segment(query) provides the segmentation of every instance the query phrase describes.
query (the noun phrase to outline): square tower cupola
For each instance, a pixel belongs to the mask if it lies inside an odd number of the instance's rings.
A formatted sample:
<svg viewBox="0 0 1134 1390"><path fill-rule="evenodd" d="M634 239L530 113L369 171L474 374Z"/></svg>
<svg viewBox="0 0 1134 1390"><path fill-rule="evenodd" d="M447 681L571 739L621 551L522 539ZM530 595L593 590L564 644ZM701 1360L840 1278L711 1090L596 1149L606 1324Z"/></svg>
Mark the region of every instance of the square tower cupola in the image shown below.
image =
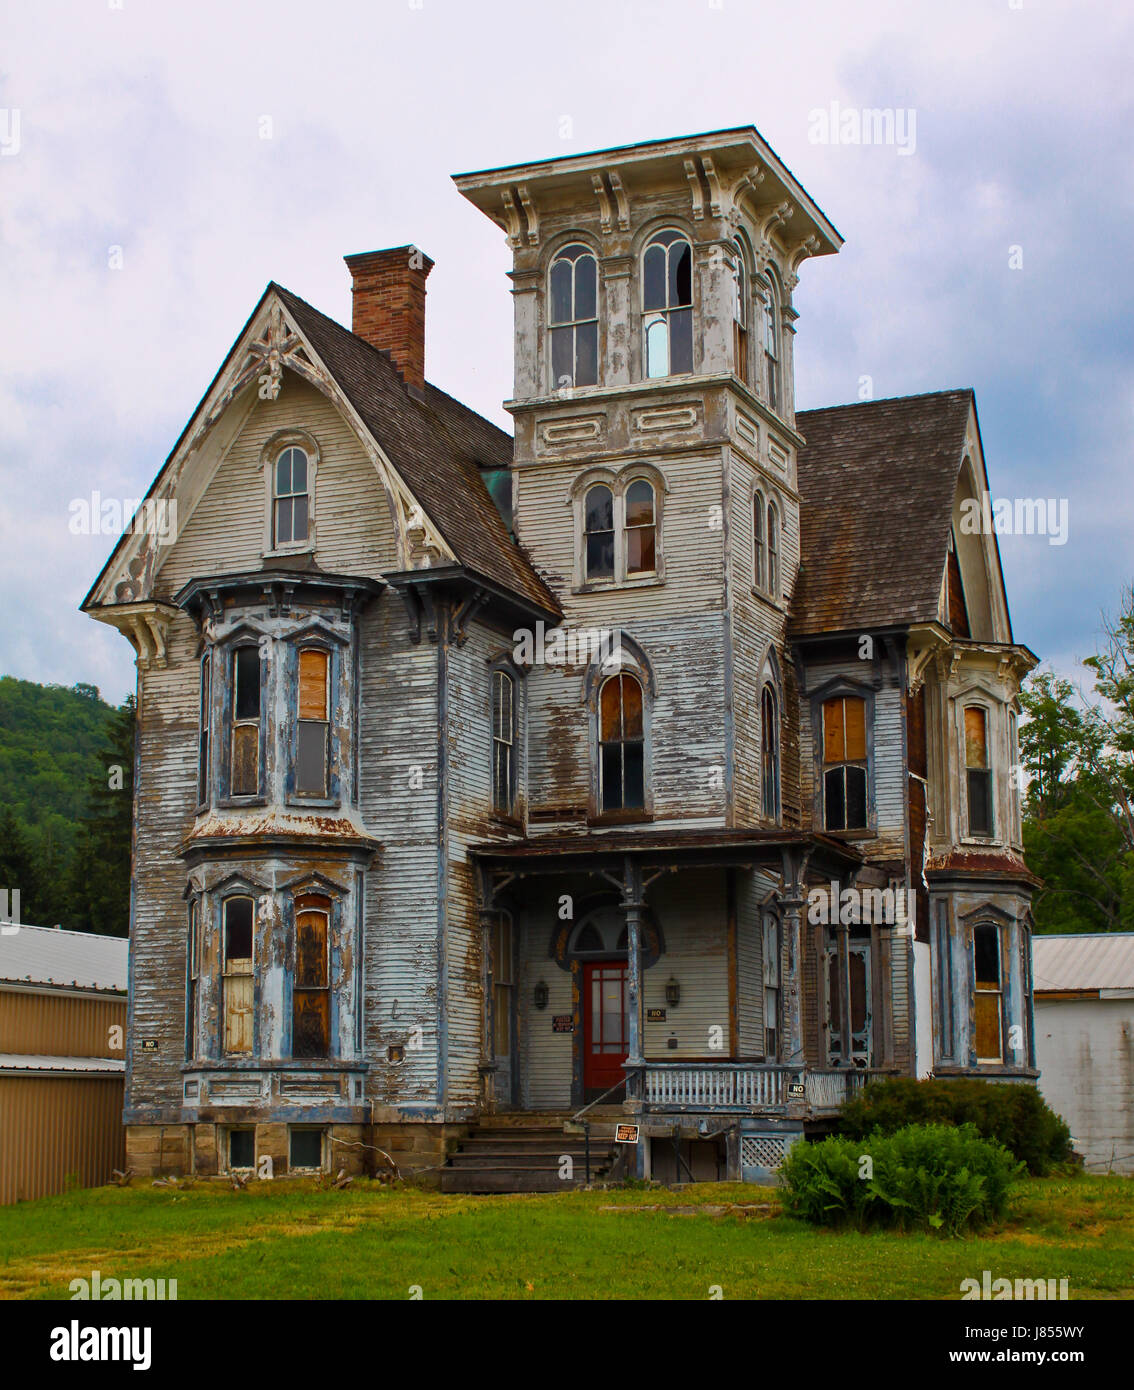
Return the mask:
<svg viewBox="0 0 1134 1390"><path fill-rule="evenodd" d="M840 235L753 126L457 175L457 189L504 230L512 250L515 311L515 405L621 389L730 376L762 411L790 426L793 420L792 297L801 263L809 256L832 254L843 244Z"/></svg>

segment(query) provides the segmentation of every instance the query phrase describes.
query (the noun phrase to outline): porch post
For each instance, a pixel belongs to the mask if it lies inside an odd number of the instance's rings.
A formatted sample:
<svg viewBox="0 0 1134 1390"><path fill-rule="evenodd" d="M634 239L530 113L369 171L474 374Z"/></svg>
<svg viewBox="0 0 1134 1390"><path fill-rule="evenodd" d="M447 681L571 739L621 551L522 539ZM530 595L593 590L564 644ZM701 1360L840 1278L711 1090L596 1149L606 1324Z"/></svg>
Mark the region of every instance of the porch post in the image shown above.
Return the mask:
<svg viewBox="0 0 1134 1390"><path fill-rule="evenodd" d="M493 974L494 964L492 960L493 932L496 914L493 888L487 871L481 870L477 873L478 923L480 932L482 1009L481 1014L479 1072L481 1084L481 1104L485 1111L495 1110L495 1063L492 1045L494 1030L493 1010L494 1004Z"/></svg>
<svg viewBox="0 0 1134 1390"><path fill-rule="evenodd" d="M644 1098L644 1058L642 1054L643 1023L642 1004L641 922L643 906L641 871L630 856L624 858L623 893L623 907L626 919L628 968L627 976L628 1050L626 1066L628 1078L626 1094L640 1121ZM634 1154L634 1176L642 1178L645 1172L645 1145L640 1135Z"/></svg>
<svg viewBox="0 0 1134 1390"><path fill-rule="evenodd" d="M802 1013L802 911L804 904L801 881L800 866L789 853L784 853L784 889L780 898L782 910L783 934L784 1025L786 1037L786 1062L793 1067L801 1068L805 1065Z"/></svg>
<svg viewBox="0 0 1134 1390"><path fill-rule="evenodd" d="M643 905L640 869L627 856L624 867L623 905L627 930L628 974L627 986L628 1030L628 1048L627 1069L637 1069L632 1080L640 1080L643 1062L642 1047L643 1030L641 988L642 965L641 960L641 924Z"/></svg>

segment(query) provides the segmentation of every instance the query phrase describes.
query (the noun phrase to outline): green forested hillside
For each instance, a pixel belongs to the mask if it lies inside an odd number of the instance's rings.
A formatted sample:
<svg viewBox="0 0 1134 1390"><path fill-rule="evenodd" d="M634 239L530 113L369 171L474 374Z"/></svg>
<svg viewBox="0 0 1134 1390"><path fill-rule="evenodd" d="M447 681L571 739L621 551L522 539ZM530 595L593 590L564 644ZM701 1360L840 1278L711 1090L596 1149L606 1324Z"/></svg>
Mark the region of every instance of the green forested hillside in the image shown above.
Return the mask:
<svg viewBox="0 0 1134 1390"><path fill-rule="evenodd" d="M105 703L94 685L46 686L5 676L0 679L0 890L20 890L20 916L23 922L125 935L128 927L130 833L133 759L133 699L117 709Z"/></svg>

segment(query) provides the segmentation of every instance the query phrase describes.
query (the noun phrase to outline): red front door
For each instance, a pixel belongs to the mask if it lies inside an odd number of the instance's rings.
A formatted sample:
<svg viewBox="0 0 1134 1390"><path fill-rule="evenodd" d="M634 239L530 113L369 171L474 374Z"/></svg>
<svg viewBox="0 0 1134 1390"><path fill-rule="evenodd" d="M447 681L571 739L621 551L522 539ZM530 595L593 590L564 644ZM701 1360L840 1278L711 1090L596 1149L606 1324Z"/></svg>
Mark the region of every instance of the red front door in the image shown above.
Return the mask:
<svg viewBox="0 0 1134 1390"><path fill-rule="evenodd" d="M627 967L624 962L594 962L584 964L583 1015L584 1039L584 1088L587 1099L592 1099L624 1078L623 1065L628 1054Z"/></svg>

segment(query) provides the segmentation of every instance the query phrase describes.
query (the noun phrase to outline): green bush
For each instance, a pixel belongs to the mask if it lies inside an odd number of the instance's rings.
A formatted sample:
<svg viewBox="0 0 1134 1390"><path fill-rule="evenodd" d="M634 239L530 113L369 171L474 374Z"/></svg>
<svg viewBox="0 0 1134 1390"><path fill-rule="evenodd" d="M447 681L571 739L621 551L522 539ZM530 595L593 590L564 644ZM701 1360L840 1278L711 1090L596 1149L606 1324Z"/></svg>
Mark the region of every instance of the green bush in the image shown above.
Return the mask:
<svg viewBox="0 0 1134 1390"><path fill-rule="evenodd" d="M1033 1175L1044 1176L1073 1158L1069 1130L1065 1122L1047 1106L1034 1085L963 1079L917 1081L907 1077L868 1083L860 1096L843 1107L840 1127L841 1133L859 1139L878 1130L889 1135L910 1124L972 1124L980 1135L1003 1144Z"/></svg>
<svg viewBox="0 0 1134 1390"><path fill-rule="evenodd" d="M954 1236L1004 1219L1010 1188L1025 1169L1003 1145L981 1137L972 1125L912 1125L887 1136L878 1132L863 1140L835 1136L815 1143L799 1142L792 1146L780 1171L786 1190L783 1204L787 1212L814 1224L839 1227L935 1230Z"/></svg>

